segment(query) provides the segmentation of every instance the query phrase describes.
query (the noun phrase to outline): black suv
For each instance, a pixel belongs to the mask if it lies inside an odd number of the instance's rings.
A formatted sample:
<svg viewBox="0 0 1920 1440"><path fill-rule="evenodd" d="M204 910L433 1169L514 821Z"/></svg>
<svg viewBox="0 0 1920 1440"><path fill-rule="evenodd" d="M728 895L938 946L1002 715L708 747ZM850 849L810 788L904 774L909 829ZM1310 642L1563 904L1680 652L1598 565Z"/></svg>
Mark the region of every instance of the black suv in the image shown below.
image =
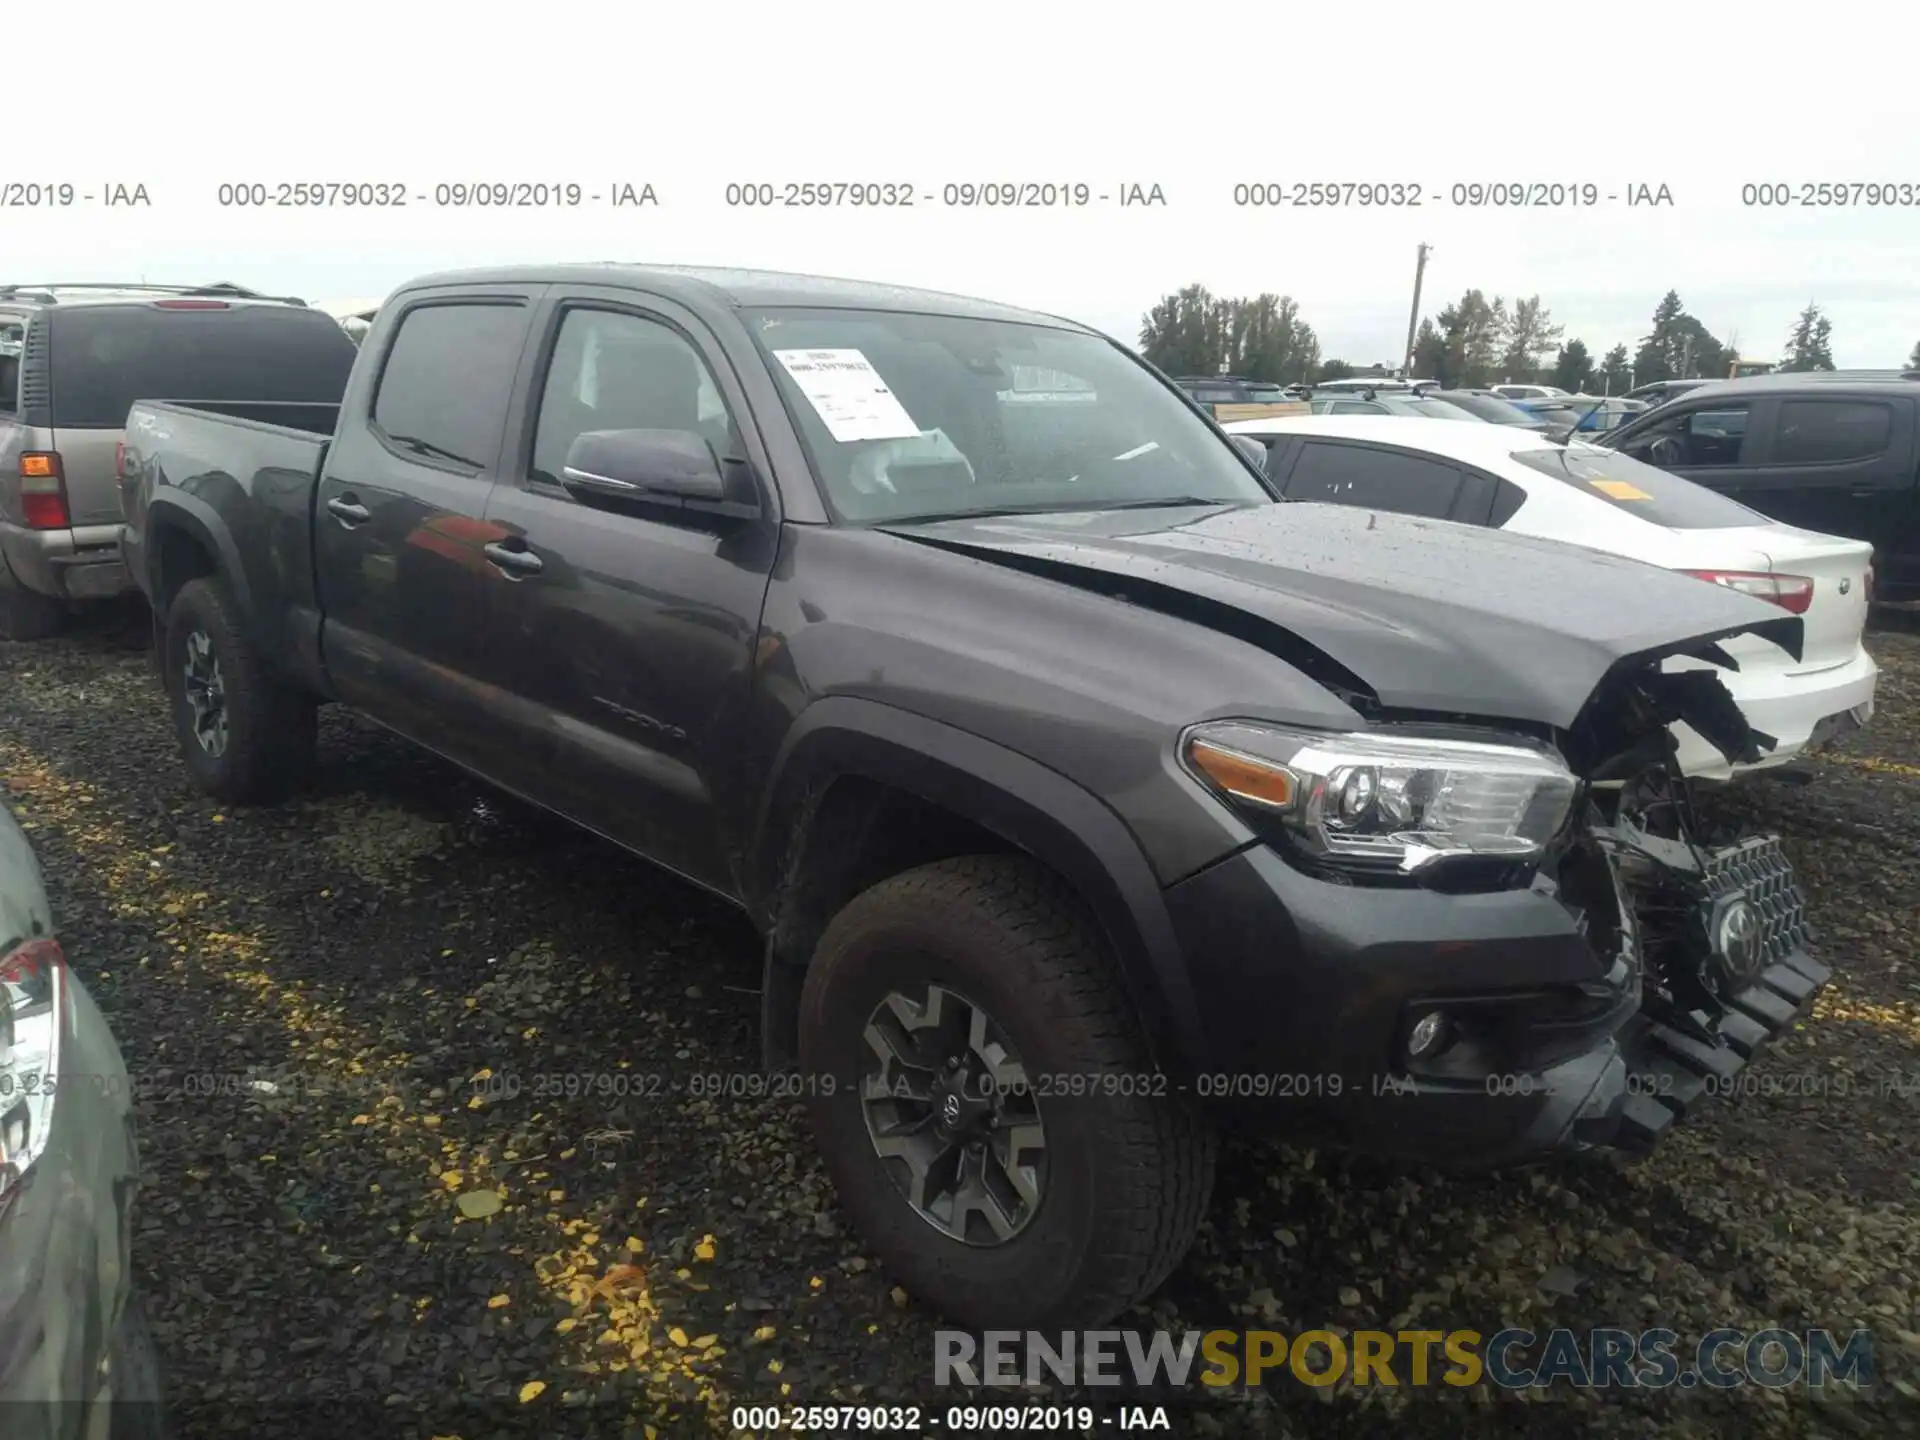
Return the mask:
<svg viewBox="0 0 1920 1440"><path fill-rule="evenodd" d="M1876 378L1829 374L1777 374L1702 384L1613 430L1587 439L1671 471L1736 499L1769 517L1810 530L1864 540L1875 546L1875 596L1895 600L1920 599L1920 378Z"/></svg>

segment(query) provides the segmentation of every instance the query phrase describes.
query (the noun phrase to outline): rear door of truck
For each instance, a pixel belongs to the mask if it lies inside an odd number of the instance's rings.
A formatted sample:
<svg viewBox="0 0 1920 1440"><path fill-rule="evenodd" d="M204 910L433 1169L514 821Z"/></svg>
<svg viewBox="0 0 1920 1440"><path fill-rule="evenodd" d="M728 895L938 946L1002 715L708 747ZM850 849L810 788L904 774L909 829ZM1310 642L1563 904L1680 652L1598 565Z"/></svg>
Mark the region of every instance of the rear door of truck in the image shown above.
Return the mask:
<svg viewBox="0 0 1920 1440"><path fill-rule="evenodd" d="M337 696L411 739L484 773L501 774L508 726L481 677L491 591L507 581L488 555L509 533L486 519L488 494L496 483L509 404L542 286L479 285L408 291L395 300L367 341L313 500L313 553L323 615L322 647L326 672Z"/></svg>

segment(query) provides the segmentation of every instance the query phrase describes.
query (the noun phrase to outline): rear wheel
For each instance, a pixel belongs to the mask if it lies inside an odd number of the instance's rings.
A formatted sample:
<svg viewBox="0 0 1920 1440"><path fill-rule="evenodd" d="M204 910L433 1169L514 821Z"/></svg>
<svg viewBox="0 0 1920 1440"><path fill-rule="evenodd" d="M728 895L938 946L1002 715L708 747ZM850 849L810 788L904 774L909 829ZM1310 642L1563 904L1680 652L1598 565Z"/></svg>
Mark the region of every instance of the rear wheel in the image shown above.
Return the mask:
<svg viewBox="0 0 1920 1440"><path fill-rule="evenodd" d="M220 580L202 577L183 586L168 608L162 666L176 729L187 765L200 787L213 797L236 804L263 803L281 799L300 785L310 772L316 748L317 706L313 699L274 677L245 633L237 607Z"/></svg>
<svg viewBox="0 0 1920 1440"><path fill-rule="evenodd" d="M65 607L59 599L27 589L12 572L4 558L0 556L0 640L33 641L51 638L64 627Z"/></svg>
<svg viewBox="0 0 1920 1440"><path fill-rule="evenodd" d="M936 862L885 881L856 898L829 924L808 970L801 1003L800 1052L814 1128L842 1202L863 1237L908 1290L950 1318L971 1327L1053 1328L1097 1325L1156 1289L1188 1250L1210 1193L1216 1150L1214 1134L1152 1069L1139 1025L1092 925L1075 898L1045 872L1020 858L985 856Z"/></svg>

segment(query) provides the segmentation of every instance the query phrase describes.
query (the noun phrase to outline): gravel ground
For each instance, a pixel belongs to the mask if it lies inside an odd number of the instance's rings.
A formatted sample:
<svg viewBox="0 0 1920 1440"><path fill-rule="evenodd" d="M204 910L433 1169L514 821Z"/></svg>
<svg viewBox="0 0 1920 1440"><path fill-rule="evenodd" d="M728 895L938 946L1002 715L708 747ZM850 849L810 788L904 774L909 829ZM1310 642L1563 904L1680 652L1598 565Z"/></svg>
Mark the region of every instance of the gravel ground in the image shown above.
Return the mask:
<svg viewBox="0 0 1920 1440"><path fill-rule="evenodd" d="M732 912L591 839L495 804L458 773L341 714L325 718L320 786L298 805L226 814L190 788L162 712L138 617L125 615L48 646L0 646L0 788L39 846L70 954L113 1022L137 1082L149 1182L135 1252L185 1436L384 1435L729 1434L736 1403L929 1402L934 1319L873 1264L846 1231L791 1101L692 1092L755 1068L756 939ZM1178 1434L1877 1435L1920 1432L1920 981L1912 941L1920 917L1920 636L1881 635L1881 715L1805 785L1758 784L1731 801L1787 832L1838 977L1813 1018L1751 1073L1773 1092L1711 1103L1649 1160L1586 1159L1488 1179L1405 1173L1275 1146L1231 1146L1201 1242L1160 1299L1125 1325L1393 1328L1667 1326L1692 1339L1718 1326L1873 1329L1879 1384L1869 1395L1667 1392L1494 1403L1488 1393L1279 1386L1178 1412Z"/></svg>

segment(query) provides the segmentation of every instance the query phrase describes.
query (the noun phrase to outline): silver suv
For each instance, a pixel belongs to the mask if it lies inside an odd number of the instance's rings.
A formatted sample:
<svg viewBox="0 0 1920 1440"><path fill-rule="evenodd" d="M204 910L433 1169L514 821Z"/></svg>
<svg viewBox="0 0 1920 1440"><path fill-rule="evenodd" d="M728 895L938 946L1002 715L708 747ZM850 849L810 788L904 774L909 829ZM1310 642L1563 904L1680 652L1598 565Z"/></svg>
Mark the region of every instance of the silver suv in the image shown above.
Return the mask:
<svg viewBox="0 0 1920 1440"><path fill-rule="evenodd" d="M134 590L119 553L118 463L125 416L137 398L193 401L339 401L356 350L337 323L296 299L265 296L237 286L55 285L0 285L0 640L37 640L58 632L71 603L108 599Z"/></svg>

